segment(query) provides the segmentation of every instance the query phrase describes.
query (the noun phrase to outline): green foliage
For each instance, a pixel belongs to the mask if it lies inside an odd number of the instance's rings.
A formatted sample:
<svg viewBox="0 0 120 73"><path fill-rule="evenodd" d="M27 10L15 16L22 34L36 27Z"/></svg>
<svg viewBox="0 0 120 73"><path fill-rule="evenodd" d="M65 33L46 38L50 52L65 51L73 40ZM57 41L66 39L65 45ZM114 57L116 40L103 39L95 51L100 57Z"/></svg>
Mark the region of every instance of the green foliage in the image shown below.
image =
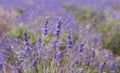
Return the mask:
<svg viewBox="0 0 120 73"><path fill-rule="evenodd" d="M76 20L79 24L81 21L89 20L87 19L91 20L91 18L92 18L94 13L94 9L92 9L88 7L82 7L84 8L80 8L76 10L74 14L76 16Z"/></svg>
<svg viewBox="0 0 120 73"><path fill-rule="evenodd" d="M51 38L52 38L52 34L50 33L46 35L45 34L42 38L42 41L46 43L50 42Z"/></svg>
<svg viewBox="0 0 120 73"><path fill-rule="evenodd" d="M119 26L115 24L117 22L115 20L111 20L105 24L102 24L97 27L100 32L101 32L103 37L102 36L102 41L103 47L109 49L115 54L120 55L119 50L120 52L120 44L119 46L120 42L120 31L119 33L120 29Z"/></svg>
<svg viewBox="0 0 120 73"><path fill-rule="evenodd" d="M83 19L87 19L92 17L94 12L94 9L92 9L88 7L84 7L82 10L84 14L83 15Z"/></svg>
<svg viewBox="0 0 120 73"><path fill-rule="evenodd" d="M86 21L90 23L93 22L93 21L98 23L99 21L99 23L103 20L105 16L103 11L101 10L96 10L86 6L87 7L80 8L75 11L74 14L76 16L76 20L78 23L79 24L82 22L86 22Z"/></svg>
<svg viewBox="0 0 120 73"><path fill-rule="evenodd" d="M110 48L111 52L112 50L114 54L120 55L120 31L119 33L120 30L120 29L116 31L111 39L108 41L110 43L106 46L109 48Z"/></svg>
<svg viewBox="0 0 120 73"><path fill-rule="evenodd" d="M76 10L77 8L77 6L75 4L67 2L66 4L65 1L62 5L62 7L66 9L67 11L71 11L71 12Z"/></svg>
<svg viewBox="0 0 120 73"><path fill-rule="evenodd" d="M67 37L67 36L64 31L62 31L58 38L59 38L63 41L66 41Z"/></svg>
<svg viewBox="0 0 120 73"><path fill-rule="evenodd" d="M24 31L27 31L27 29L23 27L24 28L13 27L9 32L8 30L8 34L7 32L8 36L12 36L12 35L18 38L22 38L22 35Z"/></svg>
<svg viewBox="0 0 120 73"><path fill-rule="evenodd" d="M23 9L21 8L16 8L14 11L18 14L22 14L23 13Z"/></svg>
<svg viewBox="0 0 120 73"><path fill-rule="evenodd" d="M91 21L97 22L97 23L102 21L104 19L105 15L103 10L100 10L92 8L88 6L81 6L81 4L76 5L78 4L68 3L64 3L62 4L63 8L64 8L68 11L73 13L75 15L77 23L79 24L83 22L83 23L87 21L89 23L91 23Z"/></svg>
<svg viewBox="0 0 120 73"><path fill-rule="evenodd" d="M23 32L27 32L28 34L28 36L32 42L33 43L36 41L37 37L38 34L34 31L33 33L33 31L28 29L24 27L14 27L9 31L8 30L7 34L9 37L13 36L17 38L21 38L22 40L23 36Z"/></svg>

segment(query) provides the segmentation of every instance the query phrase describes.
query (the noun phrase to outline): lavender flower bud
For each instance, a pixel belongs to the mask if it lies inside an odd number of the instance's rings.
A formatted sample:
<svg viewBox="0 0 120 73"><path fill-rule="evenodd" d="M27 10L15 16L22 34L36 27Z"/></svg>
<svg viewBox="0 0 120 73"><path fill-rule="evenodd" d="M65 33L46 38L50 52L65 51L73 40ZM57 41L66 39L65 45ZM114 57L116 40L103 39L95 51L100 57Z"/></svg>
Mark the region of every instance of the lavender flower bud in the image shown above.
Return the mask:
<svg viewBox="0 0 120 73"><path fill-rule="evenodd" d="M4 63L0 62L0 73L4 73L3 64Z"/></svg>
<svg viewBox="0 0 120 73"><path fill-rule="evenodd" d="M82 42L79 47L79 51L80 53L83 52L85 43L85 41L82 41Z"/></svg>
<svg viewBox="0 0 120 73"><path fill-rule="evenodd" d="M32 62L32 66L37 66L37 61L33 59Z"/></svg>
<svg viewBox="0 0 120 73"><path fill-rule="evenodd" d="M58 39L59 38L54 38L52 41L52 48L54 48L54 50L57 46L56 43L57 45Z"/></svg>
<svg viewBox="0 0 120 73"><path fill-rule="evenodd" d="M90 56L87 52L87 54L85 54L85 61L89 61L90 60Z"/></svg>
<svg viewBox="0 0 120 73"><path fill-rule="evenodd" d="M71 55L67 52L65 52L65 56L69 57Z"/></svg>
<svg viewBox="0 0 120 73"><path fill-rule="evenodd" d="M37 42L40 42L41 44L42 40L40 34L37 39Z"/></svg>
<svg viewBox="0 0 120 73"><path fill-rule="evenodd" d="M3 65L1 61L0 63L0 70L4 69L3 68Z"/></svg>
<svg viewBox="0 0 120 73"><path fill-rule="evenodd" d="M104 71L105 67L105 63L101 63L103 64L100 64L99 69L99 71L102 71L100 72Z"/></svg>
<svg viewBox="0 0 120 73"><path fill-rule="evenodd" d="M24 69L23 68L25 64L24 62L21 62L19 66L20 66L20 69Z"/></svg>
<svg viewBox="0 0 120 73"><path fill-rule="evenodd" d="M94 48L91 48L92 56L92 58L95 58L95 52Z"/></svg>
<svg viewBox="0 0 120 73"><path fill-rule="evenodd" d="M48 31L48 19L49 21L48 17L46 17L46 21L43 29L43 34L46 35L47 35Z"/></svg>
<svg viewBox="0 0 120 73"><path fill-rule="evenodd" d="M43 34L46 35L47 35L48 31L47 24L43 29Z"/></svg>
<svg viewBox="0 0 120 73"><path fill-rule="evenodd" d="M78 64L79 62L78 58L76 61L75 59L75 64Z"/></svg>
<svg viewBox="0 0 120 73"><path fill-rule="evenodd" d="M23 35L24 35L24 39L25 45L29 45L30 44L27 32L24 32Z"/></svg>
<svg viewBox="0 0 120 73"><path fill-rule="evenodd" d="M54 52L54 56L57 61L61 61L60 60L63 54L62 51L60 51L56 52L58 51Z"/></svg>
<svg viewBox="0 0 120 73"><path fill-rule="evenodd" d="M18 73L18 71L16 67L17 66L14 66L10 64L9 65L9 66L13 72L14 73Z"/></svg>
<svg viewBox="0 0 120 73"><path fill-rule="evenodd" d="M110 70L115 70L116 68L116 62L114 60L111 64L110 62L109 69Z"/></svg>
<svg viewBox="0 0 120 73"><path fill-rule="evenodd" d="M68 41L68 48L72 48L73 44L73 41L71 36L69 34L68 38L67 43Z"/></svg>
<svg viewBox="0 0 120 73"><path fill-rule="evenodd" d="M61 20L59 20L58 25L57 24L55 35L59 36L61 31L61 27L62 23Z"/></svg>
<svg viewBox="0 0 120 73"><path fill-rule="evenodd" d="M80 71L80 73L83 73L84 72L84 68L81 68Z"/></svg>

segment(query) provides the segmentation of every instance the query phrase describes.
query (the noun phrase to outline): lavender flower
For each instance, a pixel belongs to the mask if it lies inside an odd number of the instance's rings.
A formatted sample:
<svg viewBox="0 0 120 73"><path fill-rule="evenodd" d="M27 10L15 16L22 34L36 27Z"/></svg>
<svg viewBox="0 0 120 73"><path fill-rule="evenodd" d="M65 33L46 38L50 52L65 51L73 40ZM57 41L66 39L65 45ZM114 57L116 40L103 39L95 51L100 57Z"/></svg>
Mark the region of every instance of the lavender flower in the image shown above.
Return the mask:
<svg viewBox="0 0 120 73"><path fill-rule="evenodd" d="M79 60L77 58L75 61L75 64L78 64L79 62Z"/></svg>
<svg viewBox="0 0 120 73"><path fill-rule="evenodd" d="M61 24L62 26L61 18L59 18L59 21L57 26L56 29L55 35L59 36L59 35L61 31Z"/></svg>
<svg viewBox="0 0 120 73"><path fill-rule="evenodd" d="M3 65L1 61L0 64L0 72L3 68Z"/></svg>
<svg viewBox="0 0 120 73"><path fill-rule="evenodd" d="M70 55L71 54L67 52L63 52L65 53L65 56L69 57Z"/></svg>
<svg viewBox="0 0 120 73"><path fill-rule="evenodd" d="M32 66L35 66L33 67L37 66L37 62L34 58L32 61Z"/></svg>
<svg viewBox="0 0 120 73"><path fill-rule="evenodd" d="M62 51L56 51L54 54L55 59L58 61L60 61L61 58L63 54Z"/></svg>
<svg viewBox="0 0 120 73"><path fill-rule="evenodd" d="M43 30L43 34L46 35L47 35L48 31L48 22L49 18L47 17L46 16L46 20Z"/></svg>
<svg viewBox="0 0 120 73"><path fill-rule="evenodd" d="M1 61L0 63L0 73L4 73L3 67L3 63Z"/></svg>
<svg viewBox="0 0 120 73"><path fill-rule="evenodd" d="M89 61L90 60L90 56L87 52L87 54L85 54L85 61Z"/></svg>
<svg viewBox="0 0 120 73"><path fill-rule="evenodd" d="M58 38L55 38L53 39L51 45L52 43L52 49L53 47L54 51L57 46Z"/></svg>
<svg viewBox="0 0 120 73"><path fill-rule="evenodd" d="M73 69L71 73L79 73L78 69L75 69L74 71Z"/></svg>
<svg viewBox="0 0 120 73"><path fill-rule="evenodd" d="M0 38L0 47L2 44L2 40Z"/></svg>
<svg viewBox="0 0 120 73"><path fill-rule="evenodd" d="M30 45L30 43L27 32L25 32L23 33L25 45Z"/></svg>
<svg viewBox="0 0 120 73"><path fill-rule="evenodd" d="M100 72L104 71L105 67L105 63L101 63L99 67L99 71L102 71Z"/></svg>
<svg viewBox="0 0 120 73"><path fill-rule="evenodd" d="M81 68L80 71L80 73L83 73L84 72L84 68Z"/></svg>
<svg viewBox="0 0 120 73"><path fill-rule="evenodd" d="M36 42L34 46L34 49L38 55L39 51L40 53L40 49L42 45L42 39L40 35L39 35Z"/></svg>
<svg viewBox="0 0 120 73"><path fill-rule="evenodd" d="M80 53L83 52L85 43L85 39L84 42L83 40L79 47L79 51Z"/></svg>
<svg viewBox="0 0 120 73"><path fill-rule="evenodd" d="M96 52L95 54L95 49L93 48L91 48L92 56L92 58L95 58Z"/></svg>
<svg viewBox="0 0 120 73"><path fill-rule="evenodd" d="M71 36L69 34L68 38L67 43L68 41L68 48L72 48L73 44L73 41Z"/></svg>
<svg viewBox="0 0 120 73"><path fill-rule="evenodd" d="M9 65L9 66L11 69L13 73L18 73L18 71L16 67L17 66L14 66L10 64Z"/></svg>
<svg viewBox="0 0 120 73"><path fill-rule="evenodd" d="M109 69L110 70L115 70L116 68L116 62L114 61L113 60L111 64L110 62Z"/></svg>
<svg viewBox="0 0 120 73"><path fill-rule="evenodd" d="M0 51L0 61L3 61L5 57L4 53Z"/></svg>
<svg viewBox="0 0 120 73"><path fill-rule="evenodd" d="M42 39L40 35L39 35L37 39L37 42L41 43L42 41Z"/></svg>
<svg viewBox="0 0 120 73"><path fill-rule="evenodd" d="M20 68L20 69L24 69L23 68L25 64L24 62L20 62L20 66L19 64Z"/></svg>

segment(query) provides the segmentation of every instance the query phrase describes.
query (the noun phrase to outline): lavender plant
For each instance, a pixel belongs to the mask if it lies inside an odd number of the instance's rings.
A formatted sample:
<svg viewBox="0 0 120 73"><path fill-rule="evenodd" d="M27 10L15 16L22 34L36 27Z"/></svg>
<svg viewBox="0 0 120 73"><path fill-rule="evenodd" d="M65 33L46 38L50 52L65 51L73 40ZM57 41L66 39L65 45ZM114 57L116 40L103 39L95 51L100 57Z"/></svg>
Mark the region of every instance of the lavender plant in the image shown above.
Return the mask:
<svg viewBox="0 0 120 73"><path fill-rule="evenodd" d="M67 29L65 29L61 27L62 24L60 20L58 22L58 26L54 28L56 28L56 30L53 30L57 33L54 35L53 33L52 37L46 37L52 39L48 42L47 43L42 40L46 35L51 34L48 31L53 29L47 29L48 19L46 21L45 28L44 32L41 33L38 37L38 38L34 44L32 43L31 42L31 38L28 37L28 33L26 32L23 33L23 39L18 38L19 42L18 40L16 44L12 39L7 38L7 35L4 35L1 39L0 46L1 44L0 51L0 72L3 73L9 73L7 72L14 73L99 73L104 72L108 73L119 72L117 61L112 55L108 55L108 53L104 53L107 51L104 51L92 48L93 47L87 47L87 40L83 40L81 44L79 41L74 40L73 35L69 33L66 33L66 40L63 40L59 37L58 36L62 35L62 32ZM107 57L106 59L103 57Z"/></svg>

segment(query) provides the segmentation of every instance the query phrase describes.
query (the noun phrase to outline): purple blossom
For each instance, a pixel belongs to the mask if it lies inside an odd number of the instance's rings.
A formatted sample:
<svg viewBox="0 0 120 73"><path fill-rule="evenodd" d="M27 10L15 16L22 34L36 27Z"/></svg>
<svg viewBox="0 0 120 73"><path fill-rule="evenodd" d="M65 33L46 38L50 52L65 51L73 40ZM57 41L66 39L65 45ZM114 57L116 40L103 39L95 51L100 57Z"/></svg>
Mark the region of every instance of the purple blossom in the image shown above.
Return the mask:
<svg viewBox="0 0 120 73"><path fill-rule="evenodd" d="M74 69L74 71L73 69L71 73L79 73L79 70L78 69Z"/></svg>
<svg viewBox="0 0 120 73"><path fill-rule="evenodd" d="M75 64L78 64L79 62L79 60L77 58L75 61Z"/></svg>
<svg viewBox="0 0 120 73"><path fill-rule="evenodd" d="M66 52L65 51L65 56L69 57L70 55L70 53Z"/></svg>
<svg viewBox="0 0 120 73"><path fill-rule="evenodd" d="M4 73L3 64L4 63L0 62L0 73Z"/></svg>
<svg viewBox="0 0 120 73"><path fill-rule="evenodd" d="M55 53L54 51L54 56L57 61L61 61L60 60L63 54L62 51L56 51Z"/></svg>
<svg viewBox="0 0 120 73"><path fill-rule="evenodd" d="M45 35L49 34L48 33L48 22L49 18L47 16L46 19L44 27L42 28L44 36Z"/></svg>
<svg viewBox="0 0 120 73"><path fill-rule="evenodd" d="M4 53L0 51L0 61L3 61L5 57Z"/></svg>
<svg viewBox="0 0 120 73"><path fill-rule="evenodd" d="M105 67L105 63L101 63L99 67L99 71L102 71L100 72L104 71Z"/></svg>
<svg viewBox="0 0 120 73"><path fill-rule="evenodd" d="M68 44L68 48L72 48L73 44L73 40L71 36L69 35L67 40Z"/></svg>
<svg viewBox="0 0 120 73"><path fill-rule="evenodd" d="M92 56L92 58L95 58L96 52L95 54L95 49L93 48L91 48Z"/></svg>
<svg viewBox="0 0 120 73"><path fill-rule="evenodd" d="M37 66L37 62L34 58L32 61L32 66Z"/></svg>
<svg viewBox="0 0 120 73"><path fill-rule="evenodd" d="M87 52L85 55L85 61L89 61L90 60L90 56Z"/></svg>
<svg viewBox="0 0 120 73"><path fill-rule="evenodd" d="M0 70L4 69L3 68L3 65L1 61L0 63Z"/></svg>
<svg viewBox="0 0 120 73"><path fill-rule="evenodd" d="M41 43L42 41L42 39L40 35L39 35L37 39L37 42Z"/></svg>
<svg viewBox="0 0 120 73"><path fill-rule="evenodd" d="M114 61L113 60L111 64L110 62L109 69L110 70L115 70L116 68L116 62Z"/></svg>
<svg viewBox="0 0 120 73"><path fill-rule="evenodd" d="M85 40L83 41L82 42L79 47L79 51L80 53L84 51Z"/></svg>
<svg viewBox="0 0 120 73"><path fill-rule="evenodd" d="M9 65L9 66L13 72L14 73L18 73L18 71L16 67L17 66L14 66L10 64Z"/></svg>
<svg viewBox="0 0 120 73"><path fill-rule="evenodd" d="M25 64L24 62L20 62L20 66L19 64L20 68L20 69L24 69L23 68Z"/></svg>
<svg viewBox="0 0 120 73"><path fill-rule="evenodd" d="M61 31L61 24L62 26L61 18L59 18L59 20L58 24L56 28L55 35L59 36Z"/></svg>
<svg viewBox="0 0 120 73"><path fill-rule="evenodd" d="M55 38L53 39L51 45L52 43L52 47L54 50L57 46L58 38Z"/></svg>
<svg viewBox="0 0 120 73"><path fill-rule="evenodd" d="M83 73L84 72L84 68L81 68L80 71L80 73Z"/></svg>
<svg viewBox="0 0 120 73"><path fill-rule="evenodd" d="M25 32L23 33L25 45L30 45L30 43L27 32Z"/></svg>

